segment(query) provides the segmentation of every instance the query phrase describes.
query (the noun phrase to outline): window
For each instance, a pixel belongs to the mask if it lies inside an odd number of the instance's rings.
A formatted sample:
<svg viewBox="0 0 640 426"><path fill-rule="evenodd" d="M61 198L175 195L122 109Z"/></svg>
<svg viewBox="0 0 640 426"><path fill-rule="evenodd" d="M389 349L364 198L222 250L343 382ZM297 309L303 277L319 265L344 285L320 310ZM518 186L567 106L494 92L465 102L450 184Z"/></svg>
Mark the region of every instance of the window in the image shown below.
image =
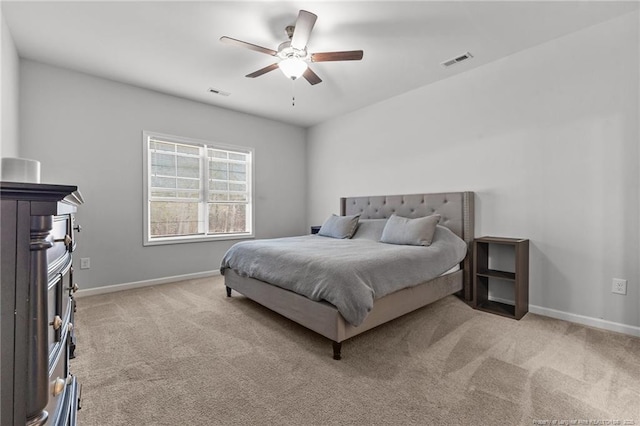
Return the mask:
<svg viewBox="0 0 640 426"><path fill-rule="evenodd" d="M253 150L249 148L230 146L143 131L144 151L144 186L145 200L144 209L145 245L253 237L253 199L252 195L253 179Z"/></svg>

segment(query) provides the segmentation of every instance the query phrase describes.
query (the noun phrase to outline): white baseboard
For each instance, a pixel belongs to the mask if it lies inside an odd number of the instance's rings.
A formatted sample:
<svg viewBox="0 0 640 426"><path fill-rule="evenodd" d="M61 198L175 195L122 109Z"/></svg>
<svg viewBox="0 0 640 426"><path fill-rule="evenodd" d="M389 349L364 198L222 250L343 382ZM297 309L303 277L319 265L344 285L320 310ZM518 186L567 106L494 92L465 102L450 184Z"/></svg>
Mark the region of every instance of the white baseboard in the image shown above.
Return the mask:
<svg viewBox="0 0 640 426"><path fill-rule="evenodd" d="M540 315L550 317L584 325L630 335L640 337L640 327L618 323L602 319L596 318L570 313L533 305L529 305L529 312Z"/></svg>
<svg viewBox="0 0 640 426"><path fill-rule="evenodd" d="M214 270L212 271L208 271L161 278L113 285L78 290L73 296L79 298L90 296L109 293L126 290L180 281L186 280L203 278L220 275L220 270Z"/></svg>

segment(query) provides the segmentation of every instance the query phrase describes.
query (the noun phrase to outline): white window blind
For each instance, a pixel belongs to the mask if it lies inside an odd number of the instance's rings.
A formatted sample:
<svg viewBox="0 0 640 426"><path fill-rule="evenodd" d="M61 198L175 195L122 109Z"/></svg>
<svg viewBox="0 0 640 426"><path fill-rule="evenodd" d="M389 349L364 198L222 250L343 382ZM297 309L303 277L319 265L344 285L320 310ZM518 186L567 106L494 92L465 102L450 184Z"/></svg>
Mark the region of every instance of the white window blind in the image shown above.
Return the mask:
<svg viewBox="0 0 640 426"><path fill-rule="evenodd" d="M253 236L252 225L252 165L253 149L229 146L177 137L144 132L145 146L145 190L146 194L145 225L146 232L145 244L180 242L208 239L241 238Z"/></svg>

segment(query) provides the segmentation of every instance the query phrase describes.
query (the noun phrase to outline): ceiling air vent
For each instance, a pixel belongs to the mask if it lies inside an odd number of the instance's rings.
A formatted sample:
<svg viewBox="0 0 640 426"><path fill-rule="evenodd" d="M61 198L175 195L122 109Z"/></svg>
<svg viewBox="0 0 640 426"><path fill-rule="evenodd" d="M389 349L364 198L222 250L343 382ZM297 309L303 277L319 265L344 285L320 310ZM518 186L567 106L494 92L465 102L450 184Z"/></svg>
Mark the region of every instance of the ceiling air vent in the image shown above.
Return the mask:
<svg viewBox="0 0 640 426"><path fill-rule="evenodd" d="M209 87L208 92L219 95L224 96L229 96L230 94L229 92L225 92L217 89L211 88L210 89Z"/></svg>
<svg viewBox="0 0 640 426"><path fill-rule="evenodd" d="M466 53L445 61L440 64L445 67L449 67L455 64L471 58L473 58L473 56L470 52L466 52Z"/></svg>

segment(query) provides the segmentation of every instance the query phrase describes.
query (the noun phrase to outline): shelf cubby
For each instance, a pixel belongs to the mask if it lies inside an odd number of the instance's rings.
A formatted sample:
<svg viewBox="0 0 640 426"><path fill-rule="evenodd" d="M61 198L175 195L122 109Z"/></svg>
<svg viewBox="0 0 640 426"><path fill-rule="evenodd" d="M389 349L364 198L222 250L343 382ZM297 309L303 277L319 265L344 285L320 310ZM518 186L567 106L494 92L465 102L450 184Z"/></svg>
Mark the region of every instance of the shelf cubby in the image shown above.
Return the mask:
<svg viewBox="0 0 640 426"><path fill-rule="evenodd" d="M474 267L473 280L474 308L515 319L521 319L528 311L529 240L525 239L494 237L488 236L474 239L473 262ZM514 265L512 265L513 272L490 268L490 247L499 245L513 252ZM496 280L506 282L513 286L513 304L489 299L489 290L490 282Z"/></svg>

